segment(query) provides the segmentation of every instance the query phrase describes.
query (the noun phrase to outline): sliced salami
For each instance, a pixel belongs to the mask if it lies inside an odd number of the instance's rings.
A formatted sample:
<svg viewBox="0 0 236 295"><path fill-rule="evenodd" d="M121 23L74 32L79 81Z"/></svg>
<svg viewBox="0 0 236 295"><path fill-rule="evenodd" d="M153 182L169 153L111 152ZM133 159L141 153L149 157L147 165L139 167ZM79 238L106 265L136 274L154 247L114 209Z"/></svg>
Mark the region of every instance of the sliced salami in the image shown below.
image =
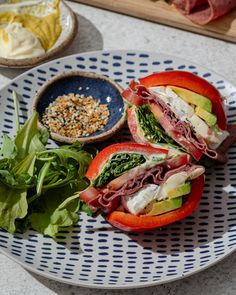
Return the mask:
<svg viewBox="0 0 236 295"><path fill-rule="evenodd" d="M227 13L231 10L236 7L236 0L174 0L173 3L179 11L187 17L192 21L203 26L211 21L220 17Z"/></svg>

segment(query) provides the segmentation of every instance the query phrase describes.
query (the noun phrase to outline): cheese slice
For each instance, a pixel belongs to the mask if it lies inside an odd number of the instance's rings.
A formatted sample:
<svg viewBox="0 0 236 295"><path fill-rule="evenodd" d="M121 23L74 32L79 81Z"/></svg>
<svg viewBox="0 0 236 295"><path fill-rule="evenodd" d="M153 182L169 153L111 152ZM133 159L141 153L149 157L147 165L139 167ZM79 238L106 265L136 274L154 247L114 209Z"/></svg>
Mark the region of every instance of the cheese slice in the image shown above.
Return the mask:
<svg viewBox="0 0 236 295"><path fill-rule="evenodd" d="M211 145L215 146L219 146L225 137L226 133L225 136L221 136L221 134L216 132L206 124L206 122L198 116L196 115L194 107L188 103L179 96L169 87L161 86L157 87L150 87L149 90L152 93L156 94L162 100L166 103L178 119L187 123L191 125L195 133L205 139L207 143L211 146Z"/></svg>

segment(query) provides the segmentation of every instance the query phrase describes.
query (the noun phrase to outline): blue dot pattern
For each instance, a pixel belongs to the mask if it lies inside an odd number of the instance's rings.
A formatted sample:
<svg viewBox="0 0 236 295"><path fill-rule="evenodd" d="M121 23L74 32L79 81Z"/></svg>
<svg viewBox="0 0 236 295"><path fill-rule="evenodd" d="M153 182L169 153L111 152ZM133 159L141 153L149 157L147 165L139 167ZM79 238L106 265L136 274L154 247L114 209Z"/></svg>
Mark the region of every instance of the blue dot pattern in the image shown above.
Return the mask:
<svg viewBox="0 0 236 295"><path fill-rule="evenodd" d="M60 232L56 242L31 230L24 234L11 235L0 229L0 248L4 253L32 271L63 282L82 286L102 288L125 288L147 286L163 283L185 277L203 269L218 261L236 249L236 147L234 146L228 151L229 161L225 166L219 165L207 170L204 194L197 210L190 216L180 221L153 232L137 233L125 233L112 227L101 217L94 219L82 214L79 222L70 230L66 229ZM42 84L56 74L73 70L91 71L108 76L118 82L121 86L126 87L130 80L155 72L171 69L186 70L197 74L207 79L215 85L226 99L226 109L229 123L236 123L236 88L226 81L220 76L204 68L178 58L171 58L160 54L134 51L110 51L75 55L45 64L29 71L15 80L0 92L1 117L0 128L4 134L14 135L14 108L11 94L13 89L19 94L20 104L20 120L21 124L25 121L31 103L31 99ZM125 129L116 136L117 142L130 140L129 132ZM49 147L55 146L55 142L49 141Z"/></svg>

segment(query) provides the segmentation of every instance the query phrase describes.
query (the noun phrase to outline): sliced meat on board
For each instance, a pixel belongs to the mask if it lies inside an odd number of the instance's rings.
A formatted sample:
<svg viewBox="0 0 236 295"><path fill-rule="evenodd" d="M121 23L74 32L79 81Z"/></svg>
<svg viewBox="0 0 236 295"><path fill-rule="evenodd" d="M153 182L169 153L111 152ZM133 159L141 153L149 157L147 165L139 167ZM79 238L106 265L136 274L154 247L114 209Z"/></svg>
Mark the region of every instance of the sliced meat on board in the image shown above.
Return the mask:
<svg viewBox="0 0 236 295"><path fill-rule="evenodd" d="M187 17L192 21L198 24L203 25L209 23L209 22L222 16L227 13L234 8L236 8L236 0L174 0L173 3L179 11Z"/></svg>

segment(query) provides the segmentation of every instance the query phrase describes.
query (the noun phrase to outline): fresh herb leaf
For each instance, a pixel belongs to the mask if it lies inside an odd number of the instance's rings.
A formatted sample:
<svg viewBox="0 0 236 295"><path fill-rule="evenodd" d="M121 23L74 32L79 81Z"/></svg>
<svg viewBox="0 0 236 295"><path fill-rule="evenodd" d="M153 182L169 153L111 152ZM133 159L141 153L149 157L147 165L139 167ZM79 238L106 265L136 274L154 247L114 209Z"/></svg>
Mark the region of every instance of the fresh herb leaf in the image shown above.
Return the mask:
<svg viewBox="0 0 236 295"><path fill-rule="evenodd" d="M36 211L29 215L29 221L32 227L36 230L46 235L53 237L56 237L61 228L71 226L78 221L79 217L78 212L83 211L91 215L92 213L88 206L81 201L77 195L73 195L73 192L80 188L74 183L64 187L63 189L57 189L52 192L48 192L41 197L41 199L36 201L32 206ZM37 211L40 207L41 211Z"/></svg>
<svg viewBox="0 0 236 295"><path fill-rule="evenodd" d="M9 189L5 184L1 183L0 186L0 226L6 230L11 233L13 233L16 231L16 227L15 223L17 219L21 219L25 217L27 215L28 209L27 197L27 193L25 190Z"/></svg>
<svg viewBox="0 0 236 295"><path fill-rule="evenodd" d="M38 118L38 114L35 112L34 112L31 117L27 120L22 128L18 131L15 139L15 143L17 150L17 154L16 158L17 160L21 160L25 158L28 154L30 149L31 142L35 135L38 134L37 122Z"/></svg>
<svg viewBox="0 0 236 295"><path fill-rule="evenodd" d="M152 113L149 107L150 106L144 104L143 106L137 107L136 112L139 124L144 133L145 138L147 138L150 142L155 143L164 143L173 144L174 142L165 132L165 131L162 127L158 122L154 115Z"/></svg>
<svg viewBox="0 0 236 295"><path fill-rule="evenodd" d="M3 141L2 146L0 152L1 156L4 158L10 159L14 159L16 157L17 153L17 149L14 142L8 135L4 134L3 137Z"/></svg>
<svg viewBox="0 0 236 295"><path fill-rule="evenodd" d="M36 191L37 195L40 195L42 193L43 183L49 169L51 164L50 160L49 162L45 162L43 166L39 172L37 182Z"/></svg>
<svg viewBox="0 0 236 295"><path fill-rule="evenodd" d="M99 188L103 186L107 183L113 179L118 177L131 169L144 163L146 160L144 156L140 154L132 153L120 153L115 155L108 161L99 175L93 182L93 186L94 185Z"/></svg>
<svg viewBox="0 0 236 295"><path fill-rule="evenodd" d="M15 139L12 139L6 135L3 136L3 143L1 148L0 171L0 226L10 232L26 230L30 226L42 233L55 237L60 228L73 225L78 220L79 216L77 212L84 211L91 215L91 211L85 203L79 199L79 192L85 189L90 184L84 175L93 157L89 150L85 151L84 146L77 142L72 145L47 150L45 146L49 135L46 129L39 130L37 126L38 114L34 112L31 117L27 120L21 129L19 125L18 114L18 104L15 92L13 95L17 120L16 119L17 133Z"/></svg>

